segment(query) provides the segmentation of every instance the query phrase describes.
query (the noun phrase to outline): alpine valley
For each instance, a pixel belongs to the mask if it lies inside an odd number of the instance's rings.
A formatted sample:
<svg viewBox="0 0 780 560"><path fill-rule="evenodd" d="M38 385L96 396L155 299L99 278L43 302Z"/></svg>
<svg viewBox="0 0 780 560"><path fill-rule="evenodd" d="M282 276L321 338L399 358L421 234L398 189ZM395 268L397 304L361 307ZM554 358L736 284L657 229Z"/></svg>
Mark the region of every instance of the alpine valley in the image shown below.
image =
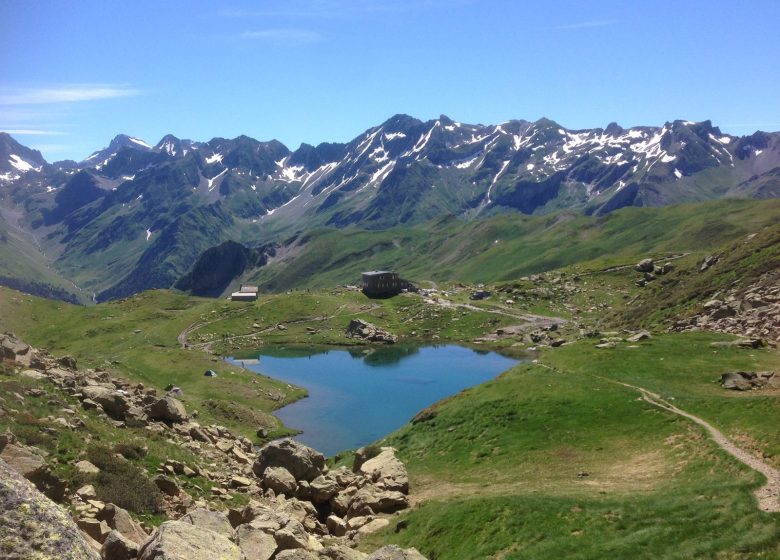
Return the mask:
<svg viewBox="0 0 780 560"><path fill-rule="evenodd" d="M355 282L361 267L397 266L433 279L502 280L615 253L628 246L639 249L649 224L663 223L654 239L696 239L688 234L727 207L729 215L760 213L720 199L767 199L780 197L780 133L757 132L747 137L727 136L709 122L673 121L662 126L625 129L614 123L603 129L569 130L551 120L513 120L497 125L471 125L442 117L426 122L398 114L347 143L303 144L294 152L276 140L265 142L244 136L198 142L166 135L155 146L122 134L82 161L46 162L40 153L0 134L0 284L40 295L82 303L120 298L150 289L175 287L198 295L219 296L240 280L253 280L268 290ZM708 224L710 232L722 242L741 232ZM556 252L553 261L545 257L545 247L557 247L566 238L572 249ZM534 243L535 251L517 262L507 257Z"/></svg>

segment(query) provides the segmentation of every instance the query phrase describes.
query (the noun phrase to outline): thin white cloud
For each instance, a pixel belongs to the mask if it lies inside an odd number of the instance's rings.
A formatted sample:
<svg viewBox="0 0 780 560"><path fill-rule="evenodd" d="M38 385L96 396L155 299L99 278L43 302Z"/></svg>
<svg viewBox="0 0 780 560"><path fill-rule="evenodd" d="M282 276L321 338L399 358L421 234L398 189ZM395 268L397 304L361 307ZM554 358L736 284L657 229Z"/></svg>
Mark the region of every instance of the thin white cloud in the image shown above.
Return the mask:
<svg viewBox="0 0 780 560"><path fill-rule="evenodd" d="M260 30L244 31L241 36L246 39L252 39L279 42L301 44L316 42L322 40L322 35L314 31L299 29L264 29Z"/></svg>
<svg viewBox="0 0 780 560"><path fill-rule="evenodd" d="M36 129L18 128L4 128L0 127L0 130L9 134L16 135L43 136L64 136L67 134L61 131L45 130Z"/></svg>
<svg viewBox="0 0 780 560"><path fill-rule="evenodd" d="M225 8L217 10L217 15L224 18L239 19L247 19L264 17L309 18L348 18L374 14L402 14L423 9L436 9L458 5L470 4L474 0L375 0L360 2L345 0L273 0L266 3L264 7L257 9Z"/></svg>
<svg viewBox="0 0 780 560"><path fill-rule="evenodd" d="M550 30L572 30L590 28L604 27L613 25L618 22L615 20L596 20L594 21L589 21L558 25L546 28Z"/></svg>
<svg viewBox="0 0 780 560"><path fill-rule="evenodd" d="M135 96L141 94L140 90L121 86L99 85L65 85L53 87L22 89L0 89L0 105L31 105L65 103L91 101Z"/></svg>

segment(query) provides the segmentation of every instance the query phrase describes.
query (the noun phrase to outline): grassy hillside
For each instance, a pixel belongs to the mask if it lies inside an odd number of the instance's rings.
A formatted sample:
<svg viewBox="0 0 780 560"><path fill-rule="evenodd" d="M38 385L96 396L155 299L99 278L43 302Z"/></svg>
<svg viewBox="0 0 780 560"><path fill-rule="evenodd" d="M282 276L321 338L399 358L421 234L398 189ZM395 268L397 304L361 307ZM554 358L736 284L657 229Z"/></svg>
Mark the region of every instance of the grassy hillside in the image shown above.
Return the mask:
<svg viewBox="0 0 780 560"><path fill-rule="evenodd" d="M49 266L47 258L28 236L24 235L17 229L11 226L0 216L0 284L45 297L67 300L74 302L84 302L88 300L87 295L79 290L75 285L67 281Z"/></svg>
<svg viewBox="0 0 780 560"><path fill-rule="evenodd" d="M699 262L688 262L688 267L682 267L654 283L649 284L635 304L619 313L619 320L624 324L640 324L649 325L664 324L702 309L704 303L729 289L735 288L741 292L755 284L776 283L780 277L780 228L776 223L713 250L719 259L716 265L705 271L700 271Z"/></svg>
<svg viewBox="0 0 780 560"><path fill-rule="evenodd" d="M642 402L637 391L613 382L620 381L647 387L720 427L732 439L769 457L775 466L780 466L777 427L780 423L777 394L732 395L716 385L720 372L734 368L769 369L780 366L776 352L714 351L708 345L717 335L666 335L638 345L628 345L611 350L595 349L590 341L544 352L539 364L518 366L494 381L466 391L436 406L434 419L405 427L382 442L398 447L411 472L414 494L423 503L371 540L367 547L389 539L417 547L430 558L780 558L780 516L759 513L751 492L761 478L720 451L694 424Z"/></svg>
<svg viewBox="0 0 780 560"><path fill-rule="evenodd" d="M606 266L631 263L638 256L685 252L702 252L755 231L764 226L780 221L780 200L755 201L731 200L705 204L672 206L661 208L626 208L601 217L590 217L572 213L563 213L547 216L499 215L487 220L468 222L452 218L418 227L402 228L380 231L322 229L306 233L286 243L276 258L253 274L244 277L274 292L297 287L317 288L358 281L362 270L387 268L396 270L411 280L493 282L517 279L526 275L581 263Z"/></svg>

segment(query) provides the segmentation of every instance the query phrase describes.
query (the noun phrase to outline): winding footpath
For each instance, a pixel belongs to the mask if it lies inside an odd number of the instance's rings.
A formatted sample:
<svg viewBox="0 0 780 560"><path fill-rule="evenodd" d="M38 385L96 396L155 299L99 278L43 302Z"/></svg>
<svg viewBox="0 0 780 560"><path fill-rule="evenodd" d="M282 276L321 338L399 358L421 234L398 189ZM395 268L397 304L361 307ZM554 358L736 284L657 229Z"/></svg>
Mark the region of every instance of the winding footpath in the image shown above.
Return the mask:
<svg viewBox="0 0 780 560"><path fill-rule="evenodd" d="M760 473L766 477L767 483L754 492L761 510L767 512L780 512L780 471L751 454L733 444L723 433L701 418L685 411L673 405L657 394L640 387L599 376L599 378L631 388L640 392L643 400L662 409L686 418L701 426L707 431L718 446L726 452L750 468Z"/></svg>

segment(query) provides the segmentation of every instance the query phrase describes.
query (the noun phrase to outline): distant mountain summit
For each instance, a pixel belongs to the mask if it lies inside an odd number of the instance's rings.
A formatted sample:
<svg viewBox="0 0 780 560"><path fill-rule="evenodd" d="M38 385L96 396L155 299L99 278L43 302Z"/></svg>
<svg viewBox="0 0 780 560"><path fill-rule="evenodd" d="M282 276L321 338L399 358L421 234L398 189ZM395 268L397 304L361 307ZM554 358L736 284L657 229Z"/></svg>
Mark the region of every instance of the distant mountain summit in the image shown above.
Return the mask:
<svg viewBox="0 0 780 560"><path fill-rule="evenodd" d="M237 239L269 243L322 226L378 230L453 216L472 221L500 213L542 214L565 210L601 215L626 206L658 206L731 197L771 198L780 195L780 133L759 132L742 138L725 134L710 122L672 121L661 126L624 128L613 122L605 128L570 130L545 117L536 121L514 120L494 125L460 123L444 115L426 122L400 113L345 143L303 144L293 152L277 140L261 141L245 136L196 142L167 134L155 145L121 134L83 161L46 164L39 152L24 147L7 134L0 134L0 204L18 217L29 236L56 258L52 266L102 299L125 296L145 289L172 286L207 249Z"/></svg>
<svg viewBox="0 0 780 560"><path fill-rule="evenodd" d="M46 163L41 153L37 150L31 149L20 144L7 133L0 132L0 182L11 182L19 179L25 174L30 171L40 172Z"/></svg>

